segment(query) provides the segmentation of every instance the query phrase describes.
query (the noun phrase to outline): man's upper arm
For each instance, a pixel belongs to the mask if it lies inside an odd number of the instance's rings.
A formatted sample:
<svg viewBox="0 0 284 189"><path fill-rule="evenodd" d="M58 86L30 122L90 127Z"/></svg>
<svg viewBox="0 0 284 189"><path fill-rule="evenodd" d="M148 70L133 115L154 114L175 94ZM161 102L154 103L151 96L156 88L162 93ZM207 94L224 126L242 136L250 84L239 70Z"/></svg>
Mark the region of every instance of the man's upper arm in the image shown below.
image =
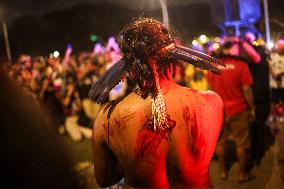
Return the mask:
<svg viewBox="0 0 284 189"><path fill-rule="evenodd" d="M219 110L218 111L222 117L221 119L223 119L224 108L224 104L223 101L220 96L216 93L212 91L210 95L212 100L211 102L213 105L213 106L217 107L215 108Z"/></svg>
<svg viewBox="0 0 284 189"><path fill-rule="evenodd" d="M214 112L214 116L217 122L222 125L224 113L224 106L223 101L220 96L216 93L212 91L205 91L207 92L202 92L205 97L206 98L208 103L211 105L212 109L211 110L213 114ZM208 107L204 107L204 109L208 110Z"/></svg>
<svg viewBox="0 0 284 189"><path fill-rule="evenodd" d="M245 42L246 43L242 43L242 45L245 50L247 54L253 62L258 64L259 62L260 64L261 58L261 57L259 53L253 48L253 46Z"/></svg>
<svg viewBox="0 0 284 189"><path fill-rule="evenodd" d="M104 175L105 169L107 169L105 160L106 162L107 156L105 150L103 146L105 145L104 134L103 124L102 119L102 114L100 111L97 117L93 126L93 139L92 137L93 153L94 161L95 175L97 182L100 186L104 185L104 181L105 177Z"/></svg>
<svg viewBox="0 0 284 189"><path fill-rule="evenodd" d="M209 91L200 91L200 92L208 101L209 102L212 104L223 107L223 100L221 98L216 92L208 90Z"/></svg>
<svg viewBox="0 0 284 189"><path fill-rule="evenodd" d="M204 94L207 96L205 96L207 103L205 103L201 106L202 108L202 114L204 115L200 116L204 119L202 121L205 126L204 128L204 132L206 133L207 143L207 153L212 154L216 146L223 124L224 118L224 106L223 101L220 96L216 93L212 91L208 91Z"/></svg>
<svg viewBox="0 0 284 189"><path fill-rule="evenodd" d="M106 139L107 135L106 132L104 128L104 121L108 121L104 117L103 110L101 110L98 115L95 121L93 128L93 151L94 163L95 175L97 182L101 187L105 187L110 186L120 181L123 176L123 175L120 170L117 169L118 165L116 158L112 152L112 151L107 143L109 141Z"/></svg>

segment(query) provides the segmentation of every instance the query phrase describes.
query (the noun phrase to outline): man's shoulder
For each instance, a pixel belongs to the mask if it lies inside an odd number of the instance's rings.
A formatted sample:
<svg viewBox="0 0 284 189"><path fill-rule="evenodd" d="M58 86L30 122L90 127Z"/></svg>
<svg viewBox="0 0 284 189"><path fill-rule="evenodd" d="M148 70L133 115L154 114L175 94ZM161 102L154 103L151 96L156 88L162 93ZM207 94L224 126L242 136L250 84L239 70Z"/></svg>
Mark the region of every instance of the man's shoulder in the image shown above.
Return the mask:
<svg viewBox="0 0 284 189"><path fill-rule="evenodd" d="M223 104L223 102L220 96L216 93L212 91L208 90L207 91L195 90L191 88L189 88L183 87L184 93L184 94L192 96L192 95L196 97L195 98L199 99L200 100L198 101L203 100L206 102L211 104L212 103L218 103Z"/></svg>
<svg viewBox="0 0 284 189"><path fill-rule="evenodd" d="M208 90L206 91L198 91L198 94L205 98L209 103L214 103L214 104L218 103L223 104L223 102L221 98L218 94L213 91Z"/></svg>
<svg viewBox="0 0 284 189"><path fill-rule="evenodd" d="M112 103L114 104L113 108L113 113L118 114L125 111L130 113L131 112L139 111L142 107L143 109L145 105L145 99L144 99L134 92L131 93L125 97L121 99L118 99Z"/></svg>
<svg viewBox="0 0 284 189"><path fill-rule="evenodd" d="M192 107L195 112L196 110L197 115L199 115L201 120L207 115L213 116L213 115L218 117L223 115L224 107L223 101L220 96L216 93L212 91L200 91L191 89L187 89L188 93L190 94L192 94L188 96L192 98L191 99L186 101L185 100L183 105Z"/></svg>

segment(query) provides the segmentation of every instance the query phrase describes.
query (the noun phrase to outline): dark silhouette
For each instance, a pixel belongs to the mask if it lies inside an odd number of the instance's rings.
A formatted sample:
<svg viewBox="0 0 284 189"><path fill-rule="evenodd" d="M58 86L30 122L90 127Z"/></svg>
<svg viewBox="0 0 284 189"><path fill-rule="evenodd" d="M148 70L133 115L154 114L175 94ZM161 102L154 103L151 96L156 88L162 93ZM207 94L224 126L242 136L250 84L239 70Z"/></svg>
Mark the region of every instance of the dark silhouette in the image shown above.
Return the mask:
<svg viewBox="0 0 284 189"><path fill-rule="evenodd" d="M60 189L65 188L74 189L80 188L77 180L75 176L71 171L70 158L69 158L63 145L57 139L48 117L40 107L38 103L19 86L6 78L0 67L0 85L1 89L0 98L0 111L1 137L1 163L0 167L1 173L2 186L7 186L12 189L16 188L33 189Z"/></svg>

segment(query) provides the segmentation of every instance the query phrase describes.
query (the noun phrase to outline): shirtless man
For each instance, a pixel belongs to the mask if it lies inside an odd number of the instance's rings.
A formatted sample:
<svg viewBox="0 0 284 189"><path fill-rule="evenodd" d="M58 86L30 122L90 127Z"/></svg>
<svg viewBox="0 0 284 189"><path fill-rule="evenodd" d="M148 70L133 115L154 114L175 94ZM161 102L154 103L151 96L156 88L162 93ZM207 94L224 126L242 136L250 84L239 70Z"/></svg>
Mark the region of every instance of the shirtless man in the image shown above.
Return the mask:
<svg viewBox="0 0 284 189"><path fill-rule="evenodd" d="M103 187L110 186L125 178L125 188L151 188L158 189L181 188L212 188L208 170L209 164L217 142L223 119L223 103L220 97L214 92L205 92L197 91L177 85L172 78L173 66L176 61L162 52L156 53L161 49L172 43L172 39L168 31L159 22L152 19L139 19L125 28L122 33L123 37L121 48L124 55L125 67L129 77L136 81L138 85L137 89L119 100L104 104L98 115L94 124L93 135L94 166L96 179L99 185Z"/></svg>

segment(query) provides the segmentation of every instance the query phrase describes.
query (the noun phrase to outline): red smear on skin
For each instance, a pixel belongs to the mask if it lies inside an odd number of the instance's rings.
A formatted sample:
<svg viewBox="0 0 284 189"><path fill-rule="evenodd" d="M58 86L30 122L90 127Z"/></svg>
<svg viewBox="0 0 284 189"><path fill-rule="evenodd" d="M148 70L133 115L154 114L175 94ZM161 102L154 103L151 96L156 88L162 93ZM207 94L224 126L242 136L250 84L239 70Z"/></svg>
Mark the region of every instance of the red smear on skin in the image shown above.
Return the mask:
<svg viewBox="0 0 284 189"><path fill-rule="evenodd" d="M153 172L150 174L152 174L148 181L149 183L150 188L156 188L167 189L169 188L169 184L167 179L165 167L165 157L164 151L159 151L159 147L163 140L168 140L168 131L159 132L148 129L150 127L146 127L139 132L136 140L136 144L135 155L137 159L144 158L147 162L148 163L153 164L154 168Z"/></svg>
<svg viewBox="0 0 284 189"><path fill-rule="evenodd" d="M135 149L136 158L144 158L145 156L145 155L153 157L158 157L159 155L157 150L162 140L167 138L166 136L167 132L155 132L147 129L143 129L138 135L136 141L136 151Z"/></svg>
<svg viewBox="0 0 284 189"><path fill-rule="evenodd" d="M199 134L198 128L196 120L196 115L195 117L194 113L191 121L191 128L192 144L192 153L193 157L198 158L200 154L199 147L200 143L198 134Z"/></svg>
<svg viewBox="0 0 284 189"><path fill-rule="evenodd" d="M180 153L185 155L181 157L182 166L181 164L183 171L181 172L187 173L183 175L184 180L188 185L195 186L203 186L207 183L210 182L207 176L208 166L204 166L207 161L203 161L204 159L204 155L203 150L205 149L206 143L205 139L203 135L202 125L198 122L195 112L191 111L190 112L190 107L184 107L183 112L183 117L187 127L190 127L191 143L191 149L188 153L187 148L183 148L184 152Z"/></svg>
<svg viewBox="0 0 284 189"><path fill-rule="evenodd" d="M136 148L135 150L136 158L144 158L146 154L148 158L149 157L157 158L160 156L158 148L162 140L167 140L171 139L169 137L172 130L176 125L175 121L170 119L169 115L167 118L167 123L169 124L170 128L166 131L155 131L151 130L152 127L152 123L148 118L146 122L147 123L144 127L138 134L136 140ZM144 122L144 117L143 120Z"/></svg>
<svg viewBox="0 0 284 189"><path fill-rule="evenodd" d="M202 148L203 149L205 144L205 140L202 133L198 127L197 121L196 119L196 115L193 113L191 113L189 107L185 106L183 112L183 117L187 126L191 128L191 133L192 141L191 148L192 154L194 158L198 158L200 156L200 152Z"/></svg>
<svg viewBox="0 0 284 189"><path fill-rule="evenodd" d="M211 154L205 154L208 149L205 151L207 144L204 133L208 132L203 126L204 122L201 120L208 120L204 117L212 115L203 115L200 117L198 110L200 110L192 104L192 106L185 106L183 109L182 115L185 123L188 130L190 149L187 144L182 144L179 153L180 162L179 169L181 178L186 185L191 186L196 186L201 187L210 185L210 180L208 177L208 162L206 159L211 158ZM155 132L145 126L137 135L135 152L136 158L147 158L147 161L149 161L156 165L155 168L156 170L154 176L156 175L157 179L150 181L151 185L159 186L158 188L164 188L160 186L166 186L167 179L165 173L165 169L163 169L165 165L157 162L162 161L165 154L160 154L163 152L159 150L159 145L165 140L169 140L168 132ZM166 178L161 178L161 175L165 177Z"/></svg>
<svg viewBox="0 0 284 189"><path fill-rule="evenodd" d="M189 126L190 128L192 141L191 146L192 155L197 158L198 156L198 147L197 149L198 143L198 130L196 122L196 118L194 114L190 112L190 111L189 107L185 106L183 110L183 117L185 122L188 128Z"/></svg>
<svg viewBox="0 0 284 189"><path fill-rule="evenodd" d="M187 107L184 107L183 112L183 117L186 123L186 124L190 123L190 112L189 107L185 106Z"/></svg>

